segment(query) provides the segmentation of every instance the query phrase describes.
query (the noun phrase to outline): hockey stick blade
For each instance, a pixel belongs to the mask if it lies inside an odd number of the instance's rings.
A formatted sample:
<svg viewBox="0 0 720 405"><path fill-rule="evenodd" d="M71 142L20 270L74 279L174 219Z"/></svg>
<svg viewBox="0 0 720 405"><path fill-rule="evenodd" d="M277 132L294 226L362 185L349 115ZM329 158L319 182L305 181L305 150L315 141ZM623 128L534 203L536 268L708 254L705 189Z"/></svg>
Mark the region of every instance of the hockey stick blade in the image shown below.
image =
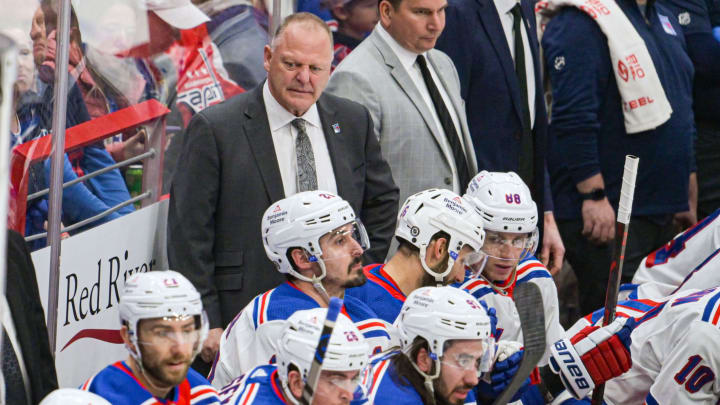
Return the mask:
<svg viewBox="0 0 720 405"><path fill-rule="evenodd" d="M505 405L522 385L541 359L546 350L545 322L542 296L538 286L533 283L516 284L513 294L513 300L520 318L523 337L524 353L518 370L508 386L493 403L493 405Z"/></svg>
<svg viewBox="0 0 720 405"><path fill-rule="evenodd" d="M307 405L311 404L320 375L322 364L324 360L327 348L338 316L343 305L343 300L333 296L330 300L327 313L313 359L303 391L302 398L304 404Z"/></svg>

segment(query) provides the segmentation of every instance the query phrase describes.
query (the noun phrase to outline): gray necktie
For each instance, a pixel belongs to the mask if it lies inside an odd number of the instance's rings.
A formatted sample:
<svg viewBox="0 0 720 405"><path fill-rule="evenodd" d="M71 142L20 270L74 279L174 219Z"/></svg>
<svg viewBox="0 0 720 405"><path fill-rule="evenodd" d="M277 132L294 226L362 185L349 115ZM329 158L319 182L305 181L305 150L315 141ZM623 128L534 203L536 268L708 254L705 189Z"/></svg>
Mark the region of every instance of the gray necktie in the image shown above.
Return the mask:
<svg viewBox="0 0 720 405"><path fill-rule="evenodd" d="M297 166L297 192L313 190L317 190L317 179L314 155L311 142L307 134L305 126L305 121L300 118L292 120L292 125L299 131L295 142Z"/></svg>

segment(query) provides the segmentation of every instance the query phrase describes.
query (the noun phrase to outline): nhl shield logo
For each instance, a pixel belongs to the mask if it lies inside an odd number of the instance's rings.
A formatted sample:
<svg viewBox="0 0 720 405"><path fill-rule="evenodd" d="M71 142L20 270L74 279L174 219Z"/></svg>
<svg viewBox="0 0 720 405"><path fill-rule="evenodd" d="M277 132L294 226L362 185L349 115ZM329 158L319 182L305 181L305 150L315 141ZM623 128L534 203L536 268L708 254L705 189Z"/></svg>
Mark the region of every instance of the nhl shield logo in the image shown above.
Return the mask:
<svg viewBox="0 0 720 405"><path fill-rule="evenodd" d="M335 123L331 125L335 134L339 134L341 133L341 129L339 123Z"/></svg>
<svg viewBox="0 0 720 405"><path fill-rule="evenodd" d="M679 14L678 15L678 21L680 25L686 26L690 24L691 22L691 18L690 13L686 11Z"/></svg>
<svg viewBox="0 0 720 405"><path fill-rule="evenodd" d="M564 56L558 56L554 59L554 63L553 65L555 70L559 71L563 69L565 66L565 60Z"/></svg>

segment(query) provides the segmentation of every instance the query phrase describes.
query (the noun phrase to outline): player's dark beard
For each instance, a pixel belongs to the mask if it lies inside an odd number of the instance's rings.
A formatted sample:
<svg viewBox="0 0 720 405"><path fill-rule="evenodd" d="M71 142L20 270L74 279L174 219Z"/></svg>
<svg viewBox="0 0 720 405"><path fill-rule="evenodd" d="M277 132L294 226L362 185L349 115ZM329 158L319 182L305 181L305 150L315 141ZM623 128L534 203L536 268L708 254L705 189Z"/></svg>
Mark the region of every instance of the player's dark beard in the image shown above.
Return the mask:
<svg viewBox="0 0 720 405"><path fill-rule="evenodd" d="M184 360L184 356L180 355L166 360L161 360L150 356L141 349L142 357L142 365L144 373L152 378L155 382L168 386L178 386L185 378L191 362L187 361L186 368L184 372L177 376L169 375L163 368L163 366L166 361L171 362L176 362Z"/></svg>
<svg viewBox="0 0 720 405"><path fill-rule="evenodd" d="M361 286L366 283L367 279L361 266L359 271L356 270L354 276L345 282L342 287L345 288L351 288ZM353 275L353 267L358 264L362 264L362 256L357 256L359 257L354 258L352 262L348 265L348 275Z"/></svg>
<svg viewBox="0 0 720 405"><path fill-rule="evenodd" d="M447 397L449 397L452 392L446 387L441 378L433 380L435 403L435 405L463 405L466 400L459 400L455 402L450 401ZM455 388L459 388L472 389L474 386L464 386Z"/></svg>

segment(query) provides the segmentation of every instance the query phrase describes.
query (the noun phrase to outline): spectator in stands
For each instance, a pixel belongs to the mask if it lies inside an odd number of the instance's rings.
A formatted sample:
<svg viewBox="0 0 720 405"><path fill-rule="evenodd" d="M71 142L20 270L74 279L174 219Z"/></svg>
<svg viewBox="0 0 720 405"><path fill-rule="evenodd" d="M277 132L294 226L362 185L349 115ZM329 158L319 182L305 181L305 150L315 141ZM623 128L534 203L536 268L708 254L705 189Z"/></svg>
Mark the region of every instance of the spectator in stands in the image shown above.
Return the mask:
<svg viewBox="0 0 720 405"><path fill-rule="evenodd" d="M273 43L264 50L264 64L269 78L263 85L196 114L189 125L180 161L172 186L168 222L168 255L170 264L188 277L201 292L210 321L211 330L202 354L204 361L211 361L215 355L222 330L247 303L259 293L272 288L285 280L266 257L258 232L264 210L273 202L301 191L323 189L334 192L348 202L364 223L372 245L366 255L370 260L381 261L386 255L394 227L398 203L398 192L386 161L382 158L367 109L344 99L322 93L328 80L332 58L332 37L327 25L310 13L297 13L286 18L277 31Z"/></svg>
<svg viewBox="0 0 720 405"><path fill-rule="evenodd" d="M553 274L559 271L563 263L564 249L554 218L549 178L546 167L547 125L534 7L535 1L527 0L520 2L513 0L451 0L446 11L446 27L438 41L437 48L447 53L457 67L471 135L480 170L517 172L531 189L533 200L537 202L539 212L544 214L544 221L538 222L542 244L539 257ZM488 102L487 94L493 94L492 102Z"/></svg>
<svg viewBox="0 0 720 405"><path fill-rule="evenodd" d="M371 114L374 135L379 139L383 155L392 168L393 177L400 187L400 202L413 194L429 188L447 188L459 195L477 171L475 155L467 124L458 76L450 57L433 48L445 25L446 0L381 0L379 4L380 22L366 40L359 45L334 72L328 86L328 91L334 95L347 98L366 106Z"/></svg>
<svg viewBox="0 0 720 405"><path fill-rule="evenodd" d="M698 197L696 218L704 218L720 206L720 133L720 116L717 112L720 105L720 70L717 65L720 60L720 36L713 37L713 27L720 34L720 2L707 0L660 0L661 4L671 11L672 18L676 18L682 29L687 46L688 53L695 69L694 86L694 100L693 104L697 134L695 145L697 168Z"/></svg>
<svg viewBox="0 0 720 405"><path fill-rule="evenodd" d="M223 64L228 73L230 78L243 88L248 89L254 88L264 80L266 75L263 65L263 47L269 43L268 31L259 24L259 14L249 0L193 0L194 4L210 17L210 21L206 25L212 40L219 49L222 56Z"/></svg>
<svg viewBox="0 0 720 405"><path fill-rule="evenodd" d="M334 70L340 62L371 32L377 23L379 18L376 0L326 0L326 6L330 11L333 17L338 23L337 30L333 33L334 47L334 58L332 66Z"/></svg>
<svg viewBox="0 0 720 405"><path fill-rule="evenodd" d="M674 234L673 218L683 217L687 227L695 221L683 215L693 204L688 202L694 176L692 90L693 67L688 55L680 26L669 11L658 3L639 0L600 1L597 10L568 7L560 0L551 0L541 5L543 18L558 13L547 23L542 42L552 89L552 117L549 130L557 145L550 149L548 162L559 229L567 248L567 257L578 278L583 314L603 304L611 255L625 156L631 154L640 157L622 279L629 283L642 258L671 239ZM623 35L621 40L607 40L619 35ZM618 18L621 12L628 18Z"/></svg>
<svg viewBox="0 0 720 405"><path fill-rule="evenodd" d="M88 180L63 189L63 223L69 225L95 216L109 209L116 204L129 199L129 194L122 178L117 169ZM54 72L46 69L41 77L41 95L33 93L32 87L23 85L15 87L16 95L16 118L13 123L17 144L46 135L52 129L53 89ZM49 46L45 16L47 10L52 13L50 2L46 0L37 9L33 17L30 35L33 41L33 58L35 62L46 59ZM80 173L87 173L115 163L101 145L92 145L84 148L72 159ZM37 199L29 202L28 207L25 233L28 235L43 232L46 227L48 208L46 199ZM77 86L69 86L68 93L66 127L70 127L90 119ZM30 176L29 189L31 193L48 187L50 170L50 158L44 162L30 167L26 175ZM67 182L79 177L66 154L63 169L63 181ZM96 224L112 220L132 211L132 206L127 206L96 221ZM33 242L33 248L43 247L45 243L44 239ZM28 89L22 94L20 89Z"/></svg>

